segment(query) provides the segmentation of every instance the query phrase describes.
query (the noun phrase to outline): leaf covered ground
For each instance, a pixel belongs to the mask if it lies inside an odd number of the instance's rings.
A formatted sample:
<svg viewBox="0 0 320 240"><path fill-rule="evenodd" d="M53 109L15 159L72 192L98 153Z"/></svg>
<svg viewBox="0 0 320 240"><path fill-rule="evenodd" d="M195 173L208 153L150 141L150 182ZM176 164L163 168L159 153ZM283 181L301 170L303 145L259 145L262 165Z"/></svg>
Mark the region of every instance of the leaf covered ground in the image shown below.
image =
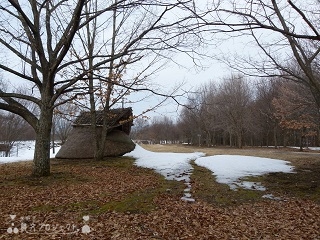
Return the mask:
<svg viewBox="0 0 320 240"><path fill-rule="evenodd" d="M151 170L135 167L133 159L123 157L97 162L89 160L52 160L52 176L44 178L30 178L32 164L28 162L0 165L0 239L320 239L320 160L318 154L302 154L293 152L273 151L259 151L251 149L241 151L246 155L268 155L287 160L291 160L296 169L297 174L271 174L259 178L268 189L268 193L278 196L281 200L262 199L263 192L248 190L230 191L226 185L216 183L212 174L205 169L195 166L192 178L192 195L197 201L187 202L181 200L184 189L184 183L173 181L168 181ZM184 151L194 151L194 149L184 149Z"/></svg>

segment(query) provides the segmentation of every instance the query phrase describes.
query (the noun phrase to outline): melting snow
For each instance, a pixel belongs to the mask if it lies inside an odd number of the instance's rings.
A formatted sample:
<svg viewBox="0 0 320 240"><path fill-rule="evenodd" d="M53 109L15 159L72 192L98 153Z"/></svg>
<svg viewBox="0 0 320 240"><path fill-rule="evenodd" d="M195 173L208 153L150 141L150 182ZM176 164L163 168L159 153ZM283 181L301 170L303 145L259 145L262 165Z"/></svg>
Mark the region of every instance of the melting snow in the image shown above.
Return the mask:
<svg viewBox="0 0 320 240"><path fill-rule="evenodd" d="M202 156L205 156L205 154L201 152L189 153L176 153L158 152L154 152L148 151L144 149L137 144L135 148L132 152L126 154L125 156L136 158L135 164L141 167L150 168L163 175L166 179L171 180L184 181L186 184L186 190L182 199L188 201L195 201L191 198L191 194L189 192L191 187L190 180L190 176L192 172L193 168L190 163L191 160L194 160Z"/></svg>
<svg viewBox="0 0 320 240"><path fill-rule="evenodd" d="M193 169L189 161L194 160L197 165L207 168L212 171L216 178L217 182L221 183L228 184L231 189L235 190L240 187L243 188L257 190L265 190L265 187L260 183L241 180L244 178L250 176L257 176L273 172L293 172L293 166L289 166L290 162L281 160L248 156L228 155L220 155L203 157L205 154L200 152L190 153L176 153L154 152L148 151L136 144L136 148L131 152L125 155L136 158L136 165L142 167L150 168L166 177L166 179L190 182L190 176ZM187 189L191 189L191 185L187 185ZM186 193L190 193L186 190L185 195L189 197Z"/></svg>
<svg viewBox="0 0 320 240"><path fill-rule="evenodd" d="M272 172L287 172L285 173L293 172L293 167L287 164L291 162L286 161L267 158L255 157L250 156L228 155L216 155L212 156L199 158L194 162L200 166L205 167L212 171L216 178L217 182L227 184L229 185L231 189L236 189L240 187L248 189L265 190L265 189L260 183L256 183L247 181L240 181L240 179L245 177L252 176L257 176L265 174Z"/></svg>

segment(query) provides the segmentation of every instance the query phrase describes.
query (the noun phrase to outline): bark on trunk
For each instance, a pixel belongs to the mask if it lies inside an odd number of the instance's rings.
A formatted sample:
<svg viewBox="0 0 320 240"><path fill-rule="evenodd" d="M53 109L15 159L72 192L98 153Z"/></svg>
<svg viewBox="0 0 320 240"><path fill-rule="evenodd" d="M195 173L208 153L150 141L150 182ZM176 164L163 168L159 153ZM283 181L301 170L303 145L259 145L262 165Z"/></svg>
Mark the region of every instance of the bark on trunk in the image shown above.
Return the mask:
<svg viewBox="0 0 320 240"><path fill-rule="evenodd" d="M95 161L100 161L104 159L105 145L105 140L102 138L100 138L102 142L101 143L95 154Z"/></svg>
<svg viewBox="0 0 320 240"><path fill-rule="evenodd" d="M52 123L52 111L49 109L42 109L42 110L39 121L37 127L37 135L35 145L35 149L33 165L33 175L38 177L41 176L46 176L50 175L50 139Z"/></svg>
<svg viewBox="0 0 320 240"><path fill-rule="evenodd" d="M315 141L315 146L318 147L320 146L320 125L318 125L317 134L316 132Z"/></svg>
<svg viewBox="0 0 320 240"><path fill-rule="evenodd" d="M278 147L277 134L277 126L275 125L274 129L273 133L274 131L274 135L273 138L274 136L274 141L275 149L279 148Z"/></svg>
<svg viewBox="0 0 320 240"><path fill-rule="evenodd" d="M105 108L104 111L102 130L101 133L100 138L97 138L99 142L99 147L96 152L95 160L99 160L99 161L103 160L104 156L106 140L106 136L108 128L106 116L108 112Z"/></svg>
<svg viewBox="0 0 320 240"><path fill-rule="evenodd" d="M304 130L302 129L300 133L300 137L299 142L300 147L299 150L302 151L303 151L303 144L305 136L304 135Z"/></svg>
<svg viewBox="0 0 320 240"><path fill-rule="evenodd" d="M211 135L209 131L207 131L206 138L207 143L207 147L211 147Z"/></svg>
<svg viewBox="0 0 320 240"><path fill-rule="evenodd" d="M232 135L230 131L229 134L229 142L231 148L233 146Z"/></svg>
<svg viewBox="0 0 320 240"><path fill-rule="evenodd" d="M94 99L92 103L91 100L92 100L91 98L93 98L93 94L90 95L91 108L91 130L94 137L93 146L94 152L94 156L93 158L95 161L100 159L99 158L98 153L100 148L100 144L97 127L96 124L97 124L96 119L96 113L94 103Z"/></svg>
<svg viewBox="0 0 320 240"><path fill-rule="evenodd" d="M241 150L242 146L242 134L239 132L237 135L238 148L240 148Z"/></svg>
<svg viewBox="0 0 320 240"><path fill-rule="evenodd" d="M287 133L287 132L285 129L283 136L283 145L286 149L287 145L287 140L288 142Z"/></svg>

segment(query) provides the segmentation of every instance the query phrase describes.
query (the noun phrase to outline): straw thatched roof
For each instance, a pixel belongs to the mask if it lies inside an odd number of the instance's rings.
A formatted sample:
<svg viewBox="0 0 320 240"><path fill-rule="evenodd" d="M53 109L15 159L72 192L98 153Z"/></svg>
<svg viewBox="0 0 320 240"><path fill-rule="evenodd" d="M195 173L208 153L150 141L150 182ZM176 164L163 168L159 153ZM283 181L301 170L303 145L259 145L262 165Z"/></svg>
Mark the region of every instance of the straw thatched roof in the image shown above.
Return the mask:
<svg viewBox="0 0 320 240"><path fill-rule="evenodd" d="M120 108L116 109L110 109L106 114L106 118L107 124L109 127L108 131L115 128L126 133L126 134L130 134L131 128L133 121L132 108ZM86 126L91 125L91 113L89 112L82 112L73 123L73 126ZM104 112L102 111L96 111L96 125L98 126L102 126L103 124Z"/></svg>

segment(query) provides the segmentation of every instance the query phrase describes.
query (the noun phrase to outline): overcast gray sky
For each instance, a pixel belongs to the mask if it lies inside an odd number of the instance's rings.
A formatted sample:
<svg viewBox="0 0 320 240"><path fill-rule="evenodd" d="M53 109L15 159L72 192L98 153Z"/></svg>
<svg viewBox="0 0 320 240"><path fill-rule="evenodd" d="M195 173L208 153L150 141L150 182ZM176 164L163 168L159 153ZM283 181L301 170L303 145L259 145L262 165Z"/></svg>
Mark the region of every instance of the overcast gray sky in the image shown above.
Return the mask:
<svg viewBox="0 0 320 240"><path fill-rule="evenodd" d="M217 45L208 45L205 50L208 57L204 58L199 62L204 68L196 67L192 60L182 53L172 59L176 62L184 66L180 67L173 62L169 62L163 70L157 74L153 75L151 80L154 84L159 85L159 92L168 93L177 86L182 85L177 93L177 94L189 91L195 91L205 84L212 81L218 85L221 79L230 75L235 71L218 59L225 58L234 54L240 54L245 55L249 48L250 50L250 55L258 53L258 49L253 47L250 43L251 39L247 36L244 36L236 38L232 38L226 41L222 41ZM168 100L159 107L154 110L147 113L145 115L151 118L155 116L168 116L175 120L178 116L179 112L181 109L176 102L172 100ZM132 104L134 114L137 115L146 110L155 106L165 98L159 97L153 95L142 101ZM137 94L132 94L128 99L136 100L142 97L142 93ZM182 96L179 100L180 104L185 104L187 99ZM125 105L129 106L130 104Z"/></svg>

